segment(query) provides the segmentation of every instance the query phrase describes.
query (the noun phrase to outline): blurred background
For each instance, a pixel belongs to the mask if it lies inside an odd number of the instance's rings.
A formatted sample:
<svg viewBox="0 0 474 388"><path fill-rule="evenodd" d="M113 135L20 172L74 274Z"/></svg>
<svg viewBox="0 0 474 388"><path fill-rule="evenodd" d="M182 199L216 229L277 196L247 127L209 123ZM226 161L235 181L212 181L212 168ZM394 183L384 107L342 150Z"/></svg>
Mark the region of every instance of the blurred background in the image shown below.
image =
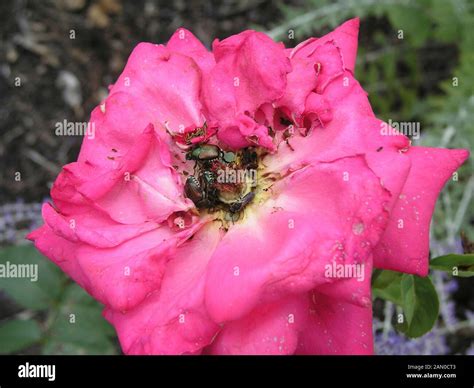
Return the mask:
<svg viewBox="0 0 474 388"><path fill-rule="evenodd" d="M164 44L178 27L188 28L209 47L215 37L221 39L250 28L264 31L291 47L311 36L320 36L347 19L358 16L361 20L356 76L368 93L375 113L384 120L420 123L422 138L413 140L415 144L472 149L474 131L474 0L321 0L299 1L244 0L209 1L93 0L1 0L0 10L0 262L39 263L39 278L36 283L26 279L0 279L0 354L120 354L114 331L101 316L101 307L79 288L73 284L53 265L39 255L24 238L27 232L41 225L40 204L47 201L51 185L63 165L76 160L82 139L78 136L55 136L55 123L64 121L88 121L90 111L107 95L107 88L120 74L133 47L141 40ZM474 289L472 280L438 272L431 274L440 299L440 316L433 330L419 338L410 339L393 329L397 308L391 303L376 299L374 305L375 346L377 354L474 354ZM474 209L472 198L474 191L473 157L459 171L458 179L449 181L438 202L432 227L432 257L448 253L472 252Z"/></svg>

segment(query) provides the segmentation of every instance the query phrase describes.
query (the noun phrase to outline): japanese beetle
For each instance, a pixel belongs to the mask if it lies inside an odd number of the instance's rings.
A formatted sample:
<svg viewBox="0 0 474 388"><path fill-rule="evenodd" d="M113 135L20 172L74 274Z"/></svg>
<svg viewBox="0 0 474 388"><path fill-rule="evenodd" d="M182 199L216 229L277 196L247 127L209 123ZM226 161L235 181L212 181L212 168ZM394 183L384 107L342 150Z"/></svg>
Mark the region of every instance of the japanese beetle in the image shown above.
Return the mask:
<svg viewBox="0 0 474 388"><path fill-rule="evenodd" d="M215 145L205 144L196 147L189 151L186 155L186 159L189 160L204 161L216 159L220 157L222 152L220 148Z"/></svg>
<svg viewBox="0 0 474 388"><path fill-rule="evenodd" d="M258 159L257 154L253 148L247 148L243 150L241 158L241 162L244 168L251 169L257 169L258 165Z"/></svg>
<svg viewBox="0 0 474 388"><path fill-rule="evenodd" d="M249 192L241 198L235 202L232 203L229 207L229 211L232 213L236 213L241 211L253 200L255 196L255 192Z"/></svg>
<svg viewBox="0 0 474 388"><path fill-rule="evenodd" d="M197 178L193 176L189 176L186 181L184 189L185 191L186 196L196 204L197 204L203 199L204 195L204 193L199 182Z"/></svg>

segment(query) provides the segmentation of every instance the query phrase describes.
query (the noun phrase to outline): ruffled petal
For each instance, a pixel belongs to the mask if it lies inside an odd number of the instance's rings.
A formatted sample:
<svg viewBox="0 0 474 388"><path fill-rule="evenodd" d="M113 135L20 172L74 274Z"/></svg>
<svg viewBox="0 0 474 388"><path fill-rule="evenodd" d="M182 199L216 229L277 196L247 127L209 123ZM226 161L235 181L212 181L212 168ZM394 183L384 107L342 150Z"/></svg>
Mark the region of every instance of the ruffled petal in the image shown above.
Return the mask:
<svg viewBox="0 0 474 388"><path fill-rule="evenodd" d="M227 128L248 129L249 125L236 125L236 120L240 122L243 115L247 115L253 119L258 108L264 104L273 102L284 95L286 84L286 74L291 71L291 65L285 54L283 46L276 43L263 33L252 31L246 31L240 34L232 36L222 41L215 41L213 45L213 52L216 59L216 65L209 74L204 76L202 94L208 117L212 122L216 122L223 131L219 138L223 143L227 143L227 134L230 134L229 143L236 144L235 135L239 133L235 129L228 131ZM265 146L268 132L262 136L258 131L262 130L260 126L251 126L256 130L251 133L240 133L240 141L246 146L257 144Z"/></svg>
<svg viewBox="0 0 474 388"><path fill-rule="evenodd" d="M280 43L276 43L263 33L252 31L246 31L240 34L235 35L220 42L216 40L213 44L213 50L217 63L215 71L227 73L227 79L232 82L236 99L236 113L247 113L254 114L258 107L267 102L273 101L282 96L286 87L286 74L291 71L291 65L284 52L284 46ZM205 85L203 90L208 91Z"/></svg>
<svg viewBox="0 0 474 388"><path fill-rule="evenodd" d="M390 192L390 198L384 208L390 213L394 207L404 186L411 168L411 158L404 153L394 148L380 147L374 151L370 151L365 154L365 159L369 167L380 180L381 185Z"/></svg>
<svg viewBox="0 0 474 388"><path fill-rule="evenodd" d="M206 349L206 353L220 355L289 355L294 353L298 345L299 332L306 323L309 301L308 297L290 296L276 302L257 307L250 313L242 319L228 323L224 326L210 346Z"/></svg>
<svg viewBox="0 0 474 388"><path fill-rule="evenodd" d="M271 150L275 148L273 140L269 134L266 126L259 124L253 119L246 115L241 114L236 117L235 120L228 122L228 124L220 129L217 136L220 141L232 149L238 149L250 146L261 146Z"/></svg>
<svg viewBox="0 0 474 388"><path fill-rule="evenodd" d="M111 95L118 92L125 92L137 99L155 114L155 120L152 124L160 123L162 127L166 123L171 130L178 132L180 128L184 128L193 124L197 126L202 125L201 105L199 97L201 82L201 73L193 59L186 56L169 50L163 46L147 43L140 43L133 51L128 60L126 67L110 91Z"/></svg>
<svg viewBox="0 0 474 388"><path fill-rule="evenodd" d="M411 169L404 185L390 214L390 220L382 238L374 252L374 261L376 267L424 276L428 275L429 257L429 228L437 197L442 188L453 173L467 158L470 153L466 150L454 150L420 147L411 147L406 154L411 159Z"/></svg>
<svg viewBox="0 0 474 388"><path fill-rule="evenodd" d="M125 313L108 308L104 312L105 317L115 326L124 352L128 354L195 354L200 352L202 348L210 344L213 338L220 328L208 316L204 307L204 288L207 263L221 238L221 233L218 228L218 224L210 224L194 235L193 239L182 245L173 256L166 269L162 284L162 291L151 294L136 308Z"/></svg>
<svg viewBox="0 0 474 388"><path fill-rule="evenodd" d="M329 83L344 74L344 66L342 57L339 49L331 42L327 42L315 48L310 58L311 58L316 62L315 65L317 68L317 79L316 92L322 94Z"/></svg>
<svg viewBox="0 0 474 388"><path fill-rule="evenodd" d="M77 244L66 239L57 234L49 225L46 224L27 235L26 238L34 243L36 248L44 255L57 265L77 283L85 289L90 289L90 283L88 277L82 270L76 258L77 250Z"/></svg>
<svg viewBox="0 0 474 388"><path fill-rule="evenodd" d="M101 248L111 248L117 246L130 239L159 227L158 223L149 222L138 224L118 224L105 214L99 212L91 209L82 213L78 213L71 216L65 216L59 213L49 204L44 204L42 210L42 216L45 221L57 235L62 237L72 242L81 242Z"/></svg>
<svg viewBox="0 0 474 388"><path fill-rule="evenodd" d="M201 71L193 59L176 51L171 51L164 46L147 43L140 43L133 51L122 74L117 81L111 88L109 97L98 107L92 113L90 124L95 136L93 138L85 137L79 157L79 161L89 161L95 164L103 164L107 162L102 159L104 154L108 154L112 148L117 149L122 155L127 153L130 146L138 135L151 123L157 130L162 140L167 136L165 128L176 133L185 128L193 126L198 127L203 126L204 120L201 111L200 93L201 89Z"/></svg>
<svg viewBox="0 0 474 388"><path fill-rule="evenodd" d="M166 46L171 51L180 53L193 59L198 65L203 72L209 72L215 64L215 60L213 54L209 51L206 48L191 32L184 28L180 28L171 37Z"/></svg>
<svg viewBox="0 0 474 388"><path fill-rule="evenodd" d="M333 42L337 48L338 47L341 52L345 69L352 71L354 71L357 53L359 25L360 23L358 18L354 18L344 23L331 32L319 38L311 38L299 44L289 52L290 57L300 57L309 56L313 53L315 49L328 42Z"/></svg>
<svg viewBox="0 0 474 388"><path fill-rule="evenodd" d="M55 233L57 237L68 241L68 246L74 242L74 255L69 257L66 251L60 251L54 254L52 260L74 279L80 274L81 283L90 294L103 303L120 311L125 311L137 305L152 291L159 289L165 268L177 247L185 241L202 226L202 222L196 223L177 232L165 225L151 226L146 224L130 225L102 225L101 229L87 231L88 225L101 222L91 220L90 215L80 216L71 225L71 219L66 219L59 214L49 205L45 205L43 215L49 231ZM42 242L36 244L41 251ZM49 252L45 250L44 254L51 257ZM113 232L118 234L112 238Z"/></svg>
<svg viewBox="0 0 474 388"><path fill-rule="evenodd" d="M162 222L175 212L188 210L194 206L190 200L184 197L183 185L178 175L171 165L169 150L150 125L145 130L135 141L129 151L123 156L114 156L115 165L108 168L93 165L89 162L77 162L66 166L52 187L52 198L62 213L69 215L74 212L74 206L88 204L106 213L116 222L126 224L136 224L147 221ZM110 155L115 155L111 150Z"/></svg>
<svg viewBox="0 0 474 388"><path fill-rule="evenodd" d="M317 73L312 59L308 58L295 58L291 60L292 70L287 76L287 86L284 95L275 102L274 106L284 108L288 117L292 117L295 121L299 120L305 109L305 104L307 96L316 88L317 82Z"/></svg>
<svg viewBox="0 0 474 388"><path fill-rule="evenodd" d="M304 120L299 123L301 127L313 129L319 126L325 127L327 123L333 119L333 115L331 107L329 103L321 94L315 93L310 93L307 97L305 101L305 106L303 114Z"/></svg>
<svg viewBox="0 0 474 388"><path fill-rule="evenodd" d="M268 155L263 161L267 171L276 173L285 174L289 171L293 171L306 165L320 161L331 161L339 158L373 152L381 148L401 150L409 147L409 140L406 136L397 135L395 130L392 136L386 136L382 130L387 124L375 118L370 106L366 93L350 73L346 73L328 84L321 98L311 101L310 104L320 120L326 114L331 114L331 121L327 120L322 127L313 128L306 136L300 136L298 130L294 130L295 136L288 138L288 143L280 142L276 155Z"/></svg>

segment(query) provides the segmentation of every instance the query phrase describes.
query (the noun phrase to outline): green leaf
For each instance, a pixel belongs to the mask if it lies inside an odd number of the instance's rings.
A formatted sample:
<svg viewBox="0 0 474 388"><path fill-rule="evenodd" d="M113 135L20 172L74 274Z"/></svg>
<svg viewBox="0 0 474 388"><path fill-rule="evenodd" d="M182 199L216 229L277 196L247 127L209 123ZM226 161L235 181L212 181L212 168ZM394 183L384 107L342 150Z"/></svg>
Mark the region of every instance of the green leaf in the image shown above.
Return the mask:
<svg viewBox="0 0 474 388"><path fill-rule="evenodd" d="M449 272L455 276L465 277L469 277L474 276L474 254L450 254L438 257L430 260L430 268L432 269L445 271Z"/></svg>
<svg viewBox="0 0 474 388"><path fill-rule="evenodd" d="M404 274L401 280L402 304L406 321L398 327L402 331L409 337L419 337L431 330L437 319L439 311L439 303L437 293L429 277L422 277Z"/></svg>
<svg viewBox="0 0 474 388"><path fill-rule="evenodd" d="M65 279L61 272L56 266L43 256L31 245L24 245L5 248L0 250L0 271L5 271L0 278L0 289L2 289L20 305L31 310L41 310L49 308L59 296L61 291L61 286ZM24 269L29 268L23 273L31 277L10 277L14 273L10 271L14 267L18 269L22 264ZM33 278L36 271L37 279Z"/></svg>
<svg viewBox="0 0 474 388"><path fill-rule="evenodd" d="M48 336L43 349L43 354L114 354L118 352L112 338L116 337L112 326L102 317L102 306L98 303L77 285L71 284L65 291L62 297L63 301L60 305L52 321Z"/></svg>
<svg viewBox="0 0 474 388"><path fill-rule="evenodd" d="M405 323L397 325L397 329L401 331L408 337L418 337L430 331L437 319L439 310L439 303L437 293L429 277L423 277L385 270L382 271L378 270L374 272L372 283L372 290L374 296L394 303L403 309L405 318Z"/></svg>
<svg viewBox="0 0 474 388"><path fill-rule="evenodd" d="M373 295L382 299L390 301L396 304L401 306L402 304L401 281L403 274L395 271L384 270L374 274L372 286Z"/></svg>
<svg viewBox="0 0 474 388"><path fill-rule="evenodd" d="M41 331L38 323L34 320L10 320L0 326L0 354L6 354L16 352L32 345L41 339Z"/></svg>

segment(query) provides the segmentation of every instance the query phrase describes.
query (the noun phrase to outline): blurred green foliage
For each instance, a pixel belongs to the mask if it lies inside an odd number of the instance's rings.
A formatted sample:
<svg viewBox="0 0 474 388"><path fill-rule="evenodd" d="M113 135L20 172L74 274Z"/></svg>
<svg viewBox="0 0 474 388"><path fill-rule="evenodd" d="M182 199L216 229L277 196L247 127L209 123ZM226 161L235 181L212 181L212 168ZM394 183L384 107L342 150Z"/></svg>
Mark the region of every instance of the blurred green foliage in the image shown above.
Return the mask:
<svg viewBox="0 0 474 388"><path fill-rule="evenodd" d="M435 258L430 261L430 268L432 269L445 271L449 273L455 272L455 276L466 277L474 277L474 253L471 254L463 254L465 255L451 254L440 256Z"/></svg>
<svg viewBox="0 0 474 388"><path fill-rule="evenodd" d="M22 353L32 347L35 353L48 354L114 354L119 351L115 341L115 332L102 316L102 306L77 285L72 282L52 263L41 255L32 245L11 247L0 250L0 264L10 263L15 265L28 264L37 265L38 271L37 281L32 281L28 278L0 278L0 291L5 292L16 304L20 310L14 317L0 325L0 354L13 353Z"/></svg>

